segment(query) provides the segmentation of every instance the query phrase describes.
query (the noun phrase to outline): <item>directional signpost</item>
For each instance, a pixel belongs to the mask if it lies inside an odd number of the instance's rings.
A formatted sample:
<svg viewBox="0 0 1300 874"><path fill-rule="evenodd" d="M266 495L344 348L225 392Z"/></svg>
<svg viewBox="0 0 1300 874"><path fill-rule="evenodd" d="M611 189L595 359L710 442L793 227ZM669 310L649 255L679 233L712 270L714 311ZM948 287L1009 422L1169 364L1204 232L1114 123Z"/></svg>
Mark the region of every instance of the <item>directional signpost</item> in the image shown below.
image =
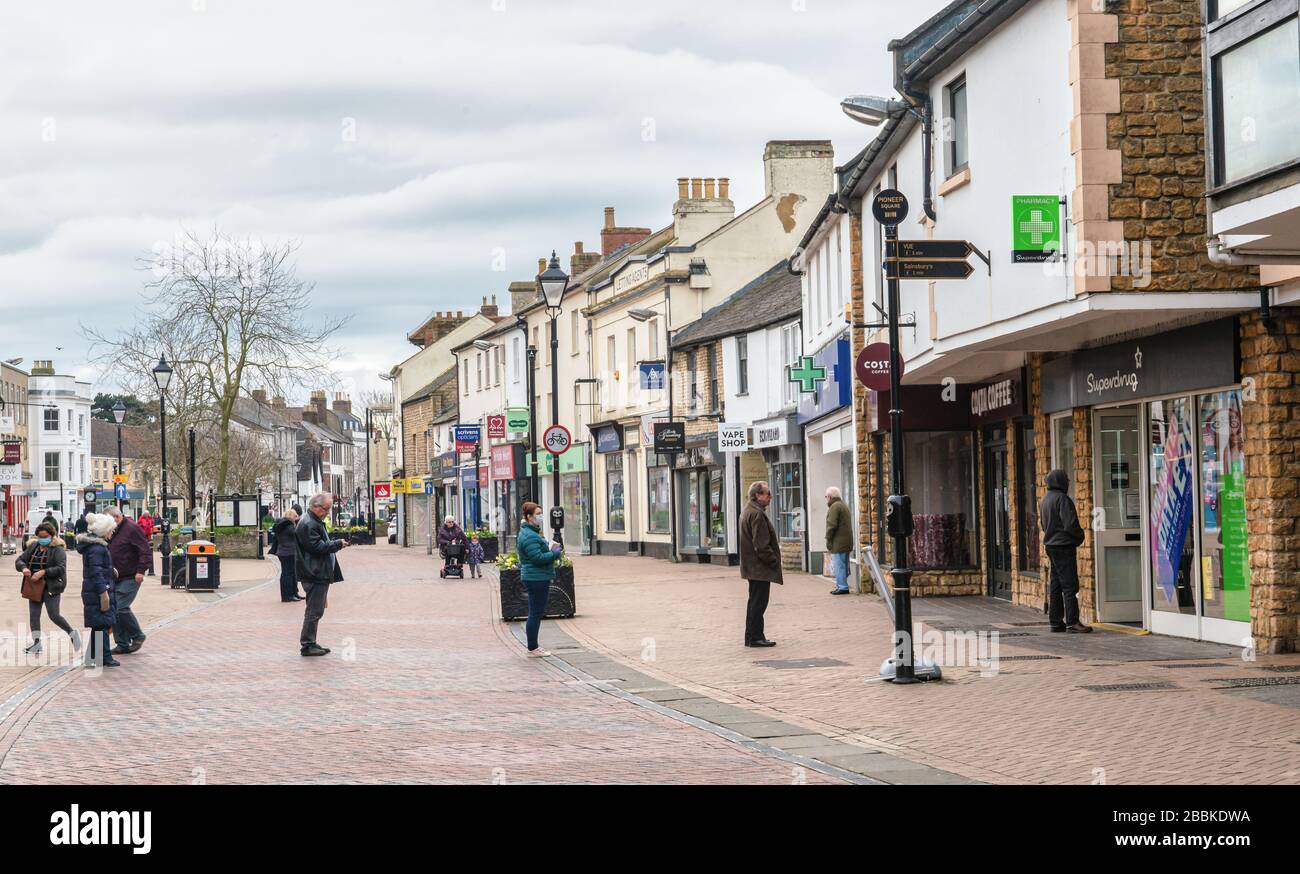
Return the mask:
<svg viewBox="0 0 1300 874"><path fill-rule="evenodd" d="M908 215L908 204L905 196L897 190L889 189L876 194L872 204L872 215L885 231L887 259L885 264L888 292L888 348L868 352L867 377L873 381L887 369L890 394L890 457L891 493L885 508L888 532L893 540L894 551L892 571L895 627L893 655L881 673L896 684L916 683L910 597L910 580L912 572L908 564L908 540L913 528L910 500L905 491L903 447L903 430L900 383L902 373L899 336L900 278L921 278L903 274L930 268L910 267L905 271L899 268L900 264L917 265L931 263L964 264L964 260L920 260L921 256L930 254L917 247L919 243L932 241L908 241L910 247L903 247L898 238L898 226ZM956 252L950 241L940 241L945 245L938 250L942 253Z"/></svg>
<svg viewBox="0 0 1300 874"><path fill-rule="evenodd" d="M968 278L973 272L973 268L966 260L971 253L975 251L969 242L957 240L888 240L886 244L885 273L888 279L940 280Z"/></svg>

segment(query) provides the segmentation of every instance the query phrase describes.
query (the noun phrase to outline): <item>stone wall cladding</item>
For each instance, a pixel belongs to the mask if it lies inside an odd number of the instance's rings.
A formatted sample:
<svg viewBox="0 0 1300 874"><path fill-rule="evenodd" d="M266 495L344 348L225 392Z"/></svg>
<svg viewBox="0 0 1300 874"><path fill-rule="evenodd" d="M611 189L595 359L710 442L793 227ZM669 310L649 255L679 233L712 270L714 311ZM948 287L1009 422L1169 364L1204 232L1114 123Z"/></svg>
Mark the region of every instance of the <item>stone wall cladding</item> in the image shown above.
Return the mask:
<svg viewBox="0 0 1300 874"><path fill-rule="evenodd" d="M1134 276L1111 276L1111 291L1155 291L1252 289L1258 287L1258 268L1223 268L1212 265L1206 253L1205 178L1205 142L1200 0L1125 0L1107 5L1117 12L1118 41L1104 45L1104 76L1119 83L1119 111L1106 119L1106 146L1121 150L1121 181L1110 187L1109 220L1122 223L1124 241L1151 241L1151 272L1149 285L1136 285Z"/></svg>
<svg viewBox="0 0 1300 874"><path fill-rule="evenodd" d="M1251 577L1251 624L1257 650L1266 653L1289 653L1300 648L1300 474L1300 316L1278 313L1269 328L1256 312L1240 318L1241 366L1243 381L1243 414L1248 540Z"/></svg>

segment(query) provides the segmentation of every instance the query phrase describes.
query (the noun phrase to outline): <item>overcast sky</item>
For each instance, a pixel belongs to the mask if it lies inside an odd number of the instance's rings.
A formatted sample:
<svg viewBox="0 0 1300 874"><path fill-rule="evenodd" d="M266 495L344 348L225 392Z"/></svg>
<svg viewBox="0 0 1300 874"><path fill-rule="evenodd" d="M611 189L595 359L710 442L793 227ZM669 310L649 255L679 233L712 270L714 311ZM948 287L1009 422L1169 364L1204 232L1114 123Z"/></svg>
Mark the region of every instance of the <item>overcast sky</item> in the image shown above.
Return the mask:
<svg viewBox="0 0 1300 874"><path fill-rule="evenodd" d="M337 375L352 392L379 386L376 374L415 351L402 337L434 309L475 309L482 297L535 274L537 257L554 247L567 256L575 239L597 249L604 206L616 206L619 224L661 227L669 222L678 176L730 176L738 211L761 197L761 154L770 139L831 138L842 164L875 134L841 115L838 100L852 93L890 93L891 65L885 46L945 5L939 0L663 0L648 4L600 0L442 0L367 2L215 0L7 3L0 52L0 358L53 358L59 370L93 374L78 320L109 328L127 325L139 311L144 279L136 260L185 229L300 240L299 274L316 283L315 301L322 314L355 314L338 344L346 351Z"/></svg>

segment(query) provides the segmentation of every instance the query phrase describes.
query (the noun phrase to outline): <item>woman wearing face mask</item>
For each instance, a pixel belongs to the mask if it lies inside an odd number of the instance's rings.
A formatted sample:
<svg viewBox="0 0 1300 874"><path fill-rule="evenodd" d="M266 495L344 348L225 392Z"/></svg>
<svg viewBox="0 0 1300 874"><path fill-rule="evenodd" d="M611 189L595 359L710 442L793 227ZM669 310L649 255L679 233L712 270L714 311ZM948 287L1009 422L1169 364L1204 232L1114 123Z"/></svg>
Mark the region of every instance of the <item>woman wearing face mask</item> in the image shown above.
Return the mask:
<svg viewBox="0 0 1300 874"><path fill-rule="evenodd" d="M37 528L34 537L16 561L16 569L22 573L24 583L31 581L44 584L42 600L29 600L29 621L33 642L25 651L31 654L42 652L41 631L41 614L43 606L51 621L71 637L75 648L80 649L81 642L77 632L60 613L61 596L66 587L66 543L57 535L57 525L42 522Z"/></svg>
<svg viewBox="0 0 1300 874"><path fill-rule="evenodd" d="M103 514L87 514L88 532L77 537L77 549L82 554L83 579L81 592L85 624L91 631L86 663L87 668L99 665L108 667L121 665L110 653L108 643L108 631L116 624L117 612L115 578L107 543L114 535L116 525L113 517Z"/></svg>
<svg viewBox="0 0 1300 874"><path fill-rule="evenodd" d="M562 548L558 545L552 547L541 533L542 513L541 507L533 502L525 502L522 508L523 521L517 540L517 548L521 579L527 591L529 603L529 609L526 627L528 653L530 657L543 657L550 654L539 648L538 635L542 618L545 613L551 584L555 575L554 564L562 554Z"/></svg>

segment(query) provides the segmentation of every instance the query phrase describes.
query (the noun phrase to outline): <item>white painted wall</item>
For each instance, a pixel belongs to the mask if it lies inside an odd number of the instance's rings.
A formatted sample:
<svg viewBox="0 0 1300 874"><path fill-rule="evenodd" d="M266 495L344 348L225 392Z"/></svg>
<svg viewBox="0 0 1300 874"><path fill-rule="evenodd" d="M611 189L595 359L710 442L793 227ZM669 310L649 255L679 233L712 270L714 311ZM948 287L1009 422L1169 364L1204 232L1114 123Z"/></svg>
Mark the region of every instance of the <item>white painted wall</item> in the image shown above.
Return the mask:
<svg viewBox="0 0 1300 874"><path fill-rule="evenodd" d="M783 396L786 363L782 356L782 324L746 333L748 352L748 393L743 395L739 393L738 342L736 336L723 339L723 380L726 418L729 423L743 423L750 424L794 411L795 404L786 402ZM798 319L793 319L787 324L798 325Z"/></svg>
<svg viewBox="0 0 1300 874"><path fill-rule="evenodd" d="M942 114L945 110L945 87L962 74L966 76L969 126L968 142L971 182L936 200L937 222L931 234L922 224L921 133L919 125L910 133L898 155L898 185L910 202L910 216L898 230L901 239L965 239L984 251L992 250L992 276L976 256L969 258L976 270L969 279L934 282L932 323L929 283L909 280L901 284L902 312L916 314L917 330L902 330L904 357L908 361L932 348L932 331L941 339L1064 301L1071 295L1071 279L1058 267L1050 273L1044 264L1011 264L1011 196L1017 194L1055 194L1068 197L1074 188L1074 165L1069 146L1069 126L1073 110L1068 75L1070 32L1065 0L1040 0L1029 4L935 80L930 95L938 115L934 151L934 186L936 193L945 178ZM877 232L868 197L864 201L863 270L868 300L873 298L878 268L872 234Z"/></svg>

